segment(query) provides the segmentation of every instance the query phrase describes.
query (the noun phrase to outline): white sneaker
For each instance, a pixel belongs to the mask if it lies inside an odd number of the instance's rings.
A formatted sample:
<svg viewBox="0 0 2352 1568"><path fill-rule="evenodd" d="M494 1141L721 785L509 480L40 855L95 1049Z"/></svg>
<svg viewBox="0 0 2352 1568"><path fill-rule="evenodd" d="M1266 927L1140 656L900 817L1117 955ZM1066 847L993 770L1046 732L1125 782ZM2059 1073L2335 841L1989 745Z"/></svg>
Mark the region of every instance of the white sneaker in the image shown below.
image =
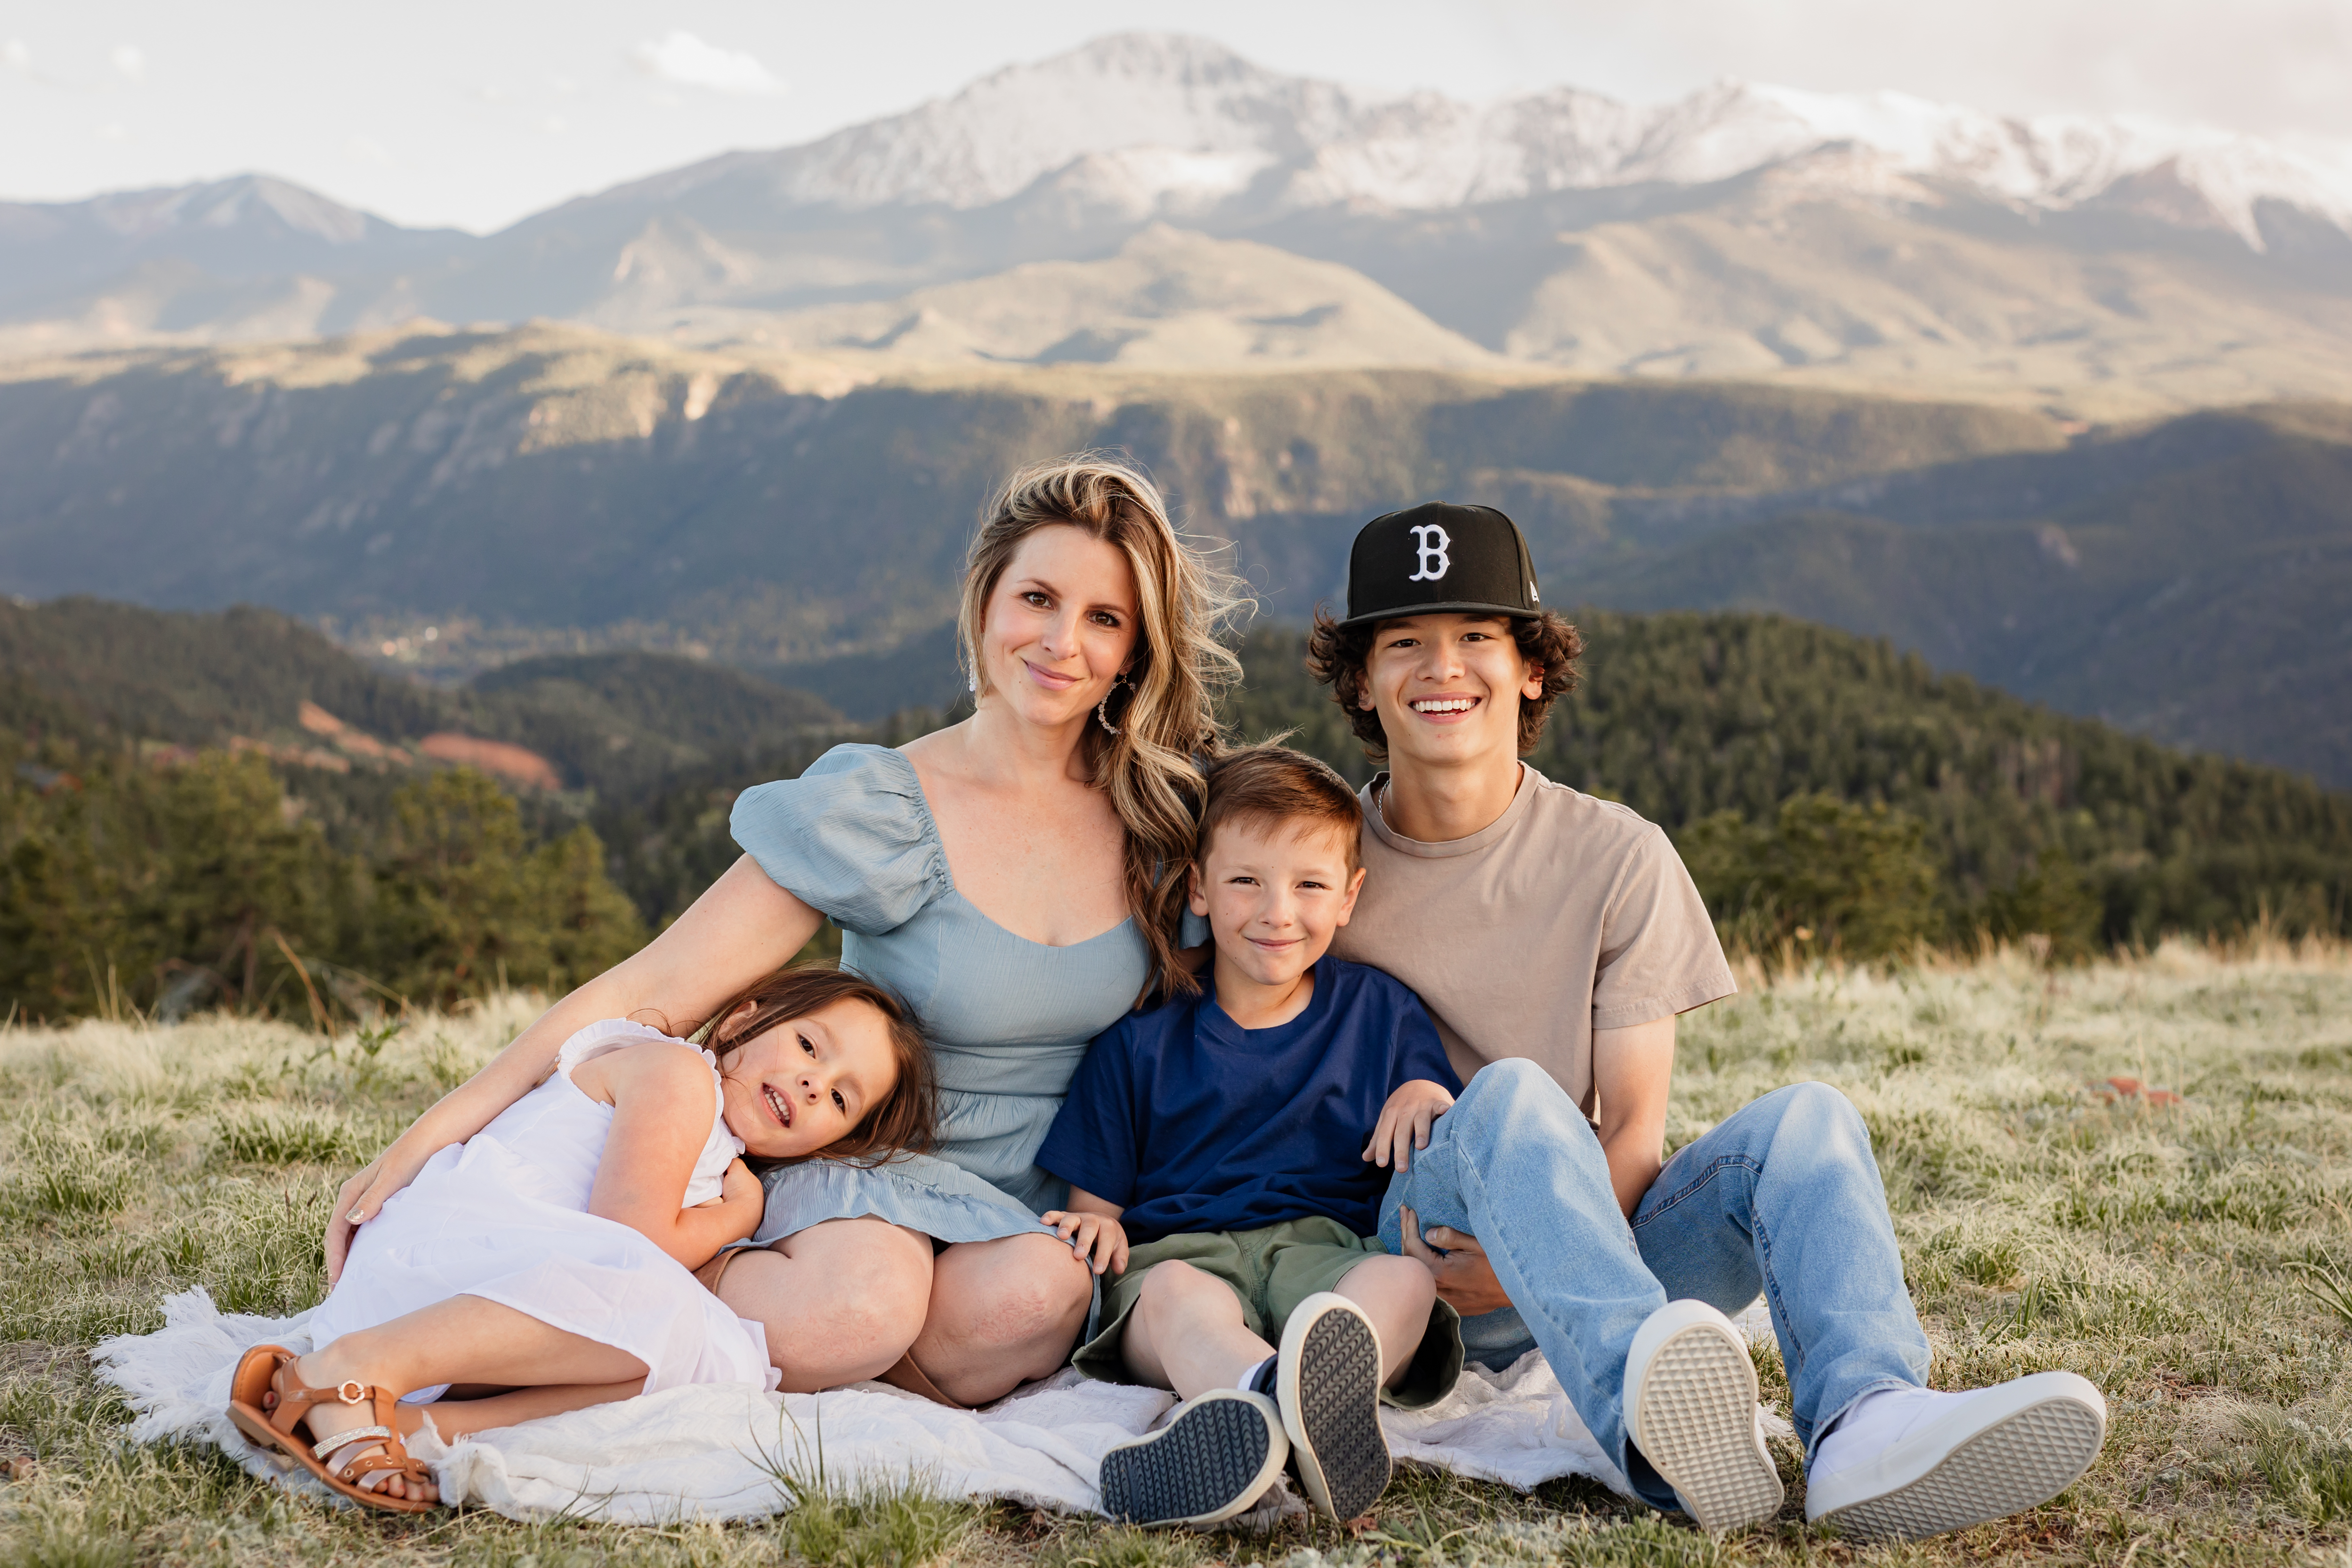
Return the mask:
<svg viewBox="0 0 2352 1568"><path fill-rule="evenodd" d="M1738 1528L1772 1517L1783 1501L1784 1490L1763 1441L1758 1409L1759 1386L1745 1339L1724 1314L1702 1301L1685 1300L1671 1302L1646 1319L1628 1351L1622 1405L1628 1437L1676 1493L1686 1513L1709 1532Z"/></svg>
<svg viewBox="0 0 2352 1568"><path fill-rule="evenodd" d="M2073 1373L2049 1371L1964 1394L1910 1389L1885 1390L1861 1399L1818 1447L1808 1475L1807 1520L1828 1521L1856 1539L1924 1538L2002 1518L2047 1501L2069 1487L2094 1461L2103 1443L2106 1413L2103 1396L2087 1380Z"/></svg>

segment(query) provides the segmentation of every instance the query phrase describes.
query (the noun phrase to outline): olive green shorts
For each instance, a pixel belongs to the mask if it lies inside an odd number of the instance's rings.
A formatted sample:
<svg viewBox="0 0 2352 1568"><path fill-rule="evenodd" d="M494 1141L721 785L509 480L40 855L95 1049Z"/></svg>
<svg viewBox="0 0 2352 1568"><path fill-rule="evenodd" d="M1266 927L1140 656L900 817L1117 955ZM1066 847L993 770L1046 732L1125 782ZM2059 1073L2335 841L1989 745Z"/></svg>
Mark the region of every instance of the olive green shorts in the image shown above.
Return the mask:
<svg viewBox="0 0 2352 1568"><path fill-rule="evenodd" d="M1290 1314L1311 1294L1335 1289L1348 1271L1386 1250L1377 1238L1360 1238L1332 1219L1316 1216L1247 1231L1175 1235L1132 1247L1127 1269L1103 1285L1098 1332L1073 1353L1072 1364L1087 1377L1114 1382L1131 1381L1121 1354L1125 1329L1150 1268L1162 1262L1181 1261L1224 1282L1239 1299L1244 1327L1270 1344L1277 1344ZM1383 1391L1383 1399L1402 1408L1424 1407L1450 1393L1465 1363L1459 1315L1443 1300L1436 1302L1414 1358L1396 1387Z"/></svg>

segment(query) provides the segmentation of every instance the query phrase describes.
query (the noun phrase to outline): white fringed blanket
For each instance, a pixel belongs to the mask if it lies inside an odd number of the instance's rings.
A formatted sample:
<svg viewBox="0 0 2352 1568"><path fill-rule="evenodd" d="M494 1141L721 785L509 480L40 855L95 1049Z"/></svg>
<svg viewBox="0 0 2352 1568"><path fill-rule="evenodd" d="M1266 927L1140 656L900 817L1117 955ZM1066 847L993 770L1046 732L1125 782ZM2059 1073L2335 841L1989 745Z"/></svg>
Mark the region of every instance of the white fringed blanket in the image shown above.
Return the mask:
<svg viewBox="0 0 2352 1568"><path fill-rule="evenodd" d="M766 1395L738 1385L694 1385L477 1435L447 1447L424 1437L411 1450L436 1467L444 1497L528 1521L561 1515L645 1523L770 1515L791 1506L784 1477L818 1481L837 1489L913 1475L931 1492L1083 1512L1097 1511L1098 1458L1115 1441L1148 1431L1173 1405L1167 1392L1084 1380L1068 1371L974 1414L952 1410L877 1383L812 1395ZM200 1289L166 1299L166 1326L153 1334L110 1338L91 1352L103 1379L121 1390L137 1415L132 1439L205 1438L236 1457L250 1471L331 1499L304 1471L287 1476L243 1439L225 1415L235 1360L255 1342L307 1350L306 1314L282 1320L220 1313ZM1625 1480L1601 1454L1539 1354L1496 1375L1473 1367L1447 1400L1426 1411L1381 1413L1390 1445L1399 1458L1526 1489L1549 1479L1584 1474L1622 1492ZM1741 1321L1749 1333L1769 1332L1759 1306Z"/></svg>

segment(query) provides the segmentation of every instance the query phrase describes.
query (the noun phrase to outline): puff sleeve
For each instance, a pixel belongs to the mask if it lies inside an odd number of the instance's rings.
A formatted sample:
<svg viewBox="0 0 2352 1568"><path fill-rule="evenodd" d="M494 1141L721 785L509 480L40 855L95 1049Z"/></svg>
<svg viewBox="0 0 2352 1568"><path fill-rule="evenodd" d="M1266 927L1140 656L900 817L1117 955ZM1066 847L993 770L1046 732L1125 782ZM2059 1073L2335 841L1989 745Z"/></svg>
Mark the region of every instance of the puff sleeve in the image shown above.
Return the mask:
<svg viewBox="0 0 2352 1568"><path fill-rule="evenodd" d="M781 887L845 930L872 938L899 926L952 887L940 841L910 762L896 750L870 744L845 744L824 753L797 778L760 784L738 795L730 827L736 843Z"/></svg>

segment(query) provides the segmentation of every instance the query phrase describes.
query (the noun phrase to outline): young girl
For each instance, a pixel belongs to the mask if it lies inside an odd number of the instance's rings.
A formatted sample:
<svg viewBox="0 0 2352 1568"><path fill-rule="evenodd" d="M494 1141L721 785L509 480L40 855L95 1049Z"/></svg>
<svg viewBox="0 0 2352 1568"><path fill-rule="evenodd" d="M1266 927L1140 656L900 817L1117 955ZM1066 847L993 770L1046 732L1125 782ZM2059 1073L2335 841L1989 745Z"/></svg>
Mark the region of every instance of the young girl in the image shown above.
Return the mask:
<svg viewBox="0 0 2352 1568"><path fill-rule="evenodd" d="M375 1508L420 1512L437 1500L429 1468L406 1454L396 1403L427 1404L456 1384L525 1390L476 1403L445 1436L686 1384L736 1382L776 1387L762 1325L735 1317L688 1272L758 1226L762 1188L738 1155L771 1163L818 1157L846 1159L928 1146L933 1114L928 1049L908 1012L885 989L848 973L788 968L760 982L717 1014L716 1055L627 1019L592 1023L562 1046L554 1074L466 1142L446 1147L360 1231L339 1284L309 1322L316 1350L299 1356L274 1344L248 1350L234 1374L230 1416L249 1439L307 1468L336 1490Z"/></svg>

